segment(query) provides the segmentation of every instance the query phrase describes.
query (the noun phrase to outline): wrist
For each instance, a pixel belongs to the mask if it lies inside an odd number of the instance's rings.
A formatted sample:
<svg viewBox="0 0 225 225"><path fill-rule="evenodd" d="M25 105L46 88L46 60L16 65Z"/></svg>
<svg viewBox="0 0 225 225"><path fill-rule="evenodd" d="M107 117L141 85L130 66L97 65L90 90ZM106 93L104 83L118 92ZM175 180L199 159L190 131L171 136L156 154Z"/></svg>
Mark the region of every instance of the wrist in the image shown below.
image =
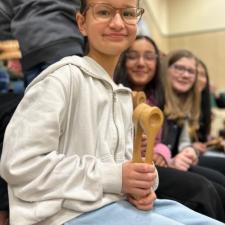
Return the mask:
<svg viewBox="0 0 225 225"><path fill-rule="evenodd" d="M192 147L197 157L199 157L200 153L200 152L196 147L192 145L191 147Z"/></svg>

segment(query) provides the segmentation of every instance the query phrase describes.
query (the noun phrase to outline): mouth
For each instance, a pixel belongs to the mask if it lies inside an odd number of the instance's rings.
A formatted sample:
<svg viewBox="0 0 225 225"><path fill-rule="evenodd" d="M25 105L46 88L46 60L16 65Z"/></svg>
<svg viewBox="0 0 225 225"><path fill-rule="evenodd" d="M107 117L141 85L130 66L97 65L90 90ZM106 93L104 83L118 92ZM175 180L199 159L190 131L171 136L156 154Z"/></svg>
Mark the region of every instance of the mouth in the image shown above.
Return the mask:
<svg viewBox="0 0 225 225"><path fill-rule="evenodd" d="M110 34L106 34L103 36L109 39L116 40L121 40L127 37L127 35L122 33L108 33Z"/></svg>
<svg viewBox="0 0 225 225"><path fill-rule="evenodd" d="M186 85L190 83L184 80L178 80L177 82L183 85Z"/></svg>
<svg viewBox="0 0 225 225"><path fill-rule="evenodd" d="M138 75L142 75L148 73L144 70L134 70L136 71L132 71L133 73Z"/></svg>
<svg viewBox="0 0 225 225"><path fill-rule="evenodd" d="M178 85L180 88L185 88L185 89L190 87L190 84L185 82L179 82Z"/></svg>

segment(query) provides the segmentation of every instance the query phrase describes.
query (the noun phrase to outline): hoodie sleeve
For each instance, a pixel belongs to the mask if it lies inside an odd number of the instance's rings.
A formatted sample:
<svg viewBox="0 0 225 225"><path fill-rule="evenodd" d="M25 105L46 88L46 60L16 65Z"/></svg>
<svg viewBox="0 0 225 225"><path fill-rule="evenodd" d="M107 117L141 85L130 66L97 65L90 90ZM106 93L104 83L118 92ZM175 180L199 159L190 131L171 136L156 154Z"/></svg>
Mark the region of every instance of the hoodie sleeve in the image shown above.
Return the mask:
<svg viewBox="0 0 225 225"><path fill-rule="evenodd" d="M50 76L41 82L33 83L33 87L29 89L20 103L7 128L5 135L2 158L1 159L1 174L13 190L14 195L21 200L29 202L37 202L55 199L71 200L79 202L94 202L102 199L103 193L113 193L120 194L122 185L121 164L109 163L108 167L93 155L87 155L79 156L75 154L66 155L58 151L60 138L62 138L62 122L67 104L67 100L65 87L54 76ZM61 71L61 77L66 76L65 71ZM104 180L104 177L108 178Z"/></svg>

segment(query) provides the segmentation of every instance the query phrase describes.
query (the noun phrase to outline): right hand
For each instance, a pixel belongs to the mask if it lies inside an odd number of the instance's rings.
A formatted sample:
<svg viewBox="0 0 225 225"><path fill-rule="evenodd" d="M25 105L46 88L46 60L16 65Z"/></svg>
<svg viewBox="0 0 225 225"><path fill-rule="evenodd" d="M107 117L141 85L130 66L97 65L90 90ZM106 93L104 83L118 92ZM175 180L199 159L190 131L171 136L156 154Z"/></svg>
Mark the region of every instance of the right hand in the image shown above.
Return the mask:
<svg viewBox="0 0 225 225"><path fill-rule="evenodd" d="M191 165L194 165L197 159L193 149L192 147L186 147L186 148L176 155L171 161L171 162L170 166L179 170L186 171L190 168Z"/></svg>
<svg viewBox="0 0 225 225"><path fill-rule="evenodd" d="M141 210L149 210L153 208L154 202L156 199L156 195L154 191L151 191L150 194L149 194L143 198L139 199L134 198L133 196L128 195L128 201L132 204L137 208Z"/></svg>
<svg viewBox="0 0 225 225"><path fill-rule="evenodd" d="M131 195L136 197L134 198L143 198L147 196L151 193L153 185L154 185L156 177L156 171L154 165L152 165L144 163L134 163L130 161L123 163L122 170L122 192Z"/></svg>
<svg viewBox="0 0 225 225"><path fill-rule="evenodd" d="M195 142L192 144L195 149L196 149L201 153L205 153L207 151L207 147L205 143L199 142Z"/></svg>

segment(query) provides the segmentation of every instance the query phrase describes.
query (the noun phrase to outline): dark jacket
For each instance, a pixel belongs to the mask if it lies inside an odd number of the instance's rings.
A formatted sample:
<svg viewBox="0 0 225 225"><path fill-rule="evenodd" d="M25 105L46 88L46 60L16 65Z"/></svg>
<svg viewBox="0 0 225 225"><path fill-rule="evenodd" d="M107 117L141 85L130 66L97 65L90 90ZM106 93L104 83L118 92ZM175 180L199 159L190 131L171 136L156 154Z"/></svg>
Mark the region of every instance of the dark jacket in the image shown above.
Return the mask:
<svg viewBox="0 0 225 225"><path fill-rule="evenodd" d="M171 154L173 158L178 152L179 144L179 142L182 130L182 127L179 126L176 121L167 119L165 119L163 127L162 138L162 143L166 145L171 151Z"/></svg>
<svg viewBox="0 0 225 225"><path fill-rule="evenodd" d="M19 42L22 54L22 65L24 70L27 70L39 63L45 62L49 63L57 61L63 57L76 54L77 55L83 55L83 39L76 25L75 19L75 12L80 6L80 0L0 0L0 40L17 39Z"/></svg>
<svg viewBox="0 0 225 225"><path fill-rule="evenodd" d="M12 94L14 93L11 93L7 94L0 94L0 155L1 157L2 150L2 146L5 130L14 112L22 97L22 95ZM0 211L8 210L8 198L7 185L5 181L0 177Z"/></svg>
<svg viewBox="0 0 225 225"><path fill-rule="evenodd" d="M215 98L217 106L220 108L225 108L225 94L220 94L219 96Z"/></svg>

